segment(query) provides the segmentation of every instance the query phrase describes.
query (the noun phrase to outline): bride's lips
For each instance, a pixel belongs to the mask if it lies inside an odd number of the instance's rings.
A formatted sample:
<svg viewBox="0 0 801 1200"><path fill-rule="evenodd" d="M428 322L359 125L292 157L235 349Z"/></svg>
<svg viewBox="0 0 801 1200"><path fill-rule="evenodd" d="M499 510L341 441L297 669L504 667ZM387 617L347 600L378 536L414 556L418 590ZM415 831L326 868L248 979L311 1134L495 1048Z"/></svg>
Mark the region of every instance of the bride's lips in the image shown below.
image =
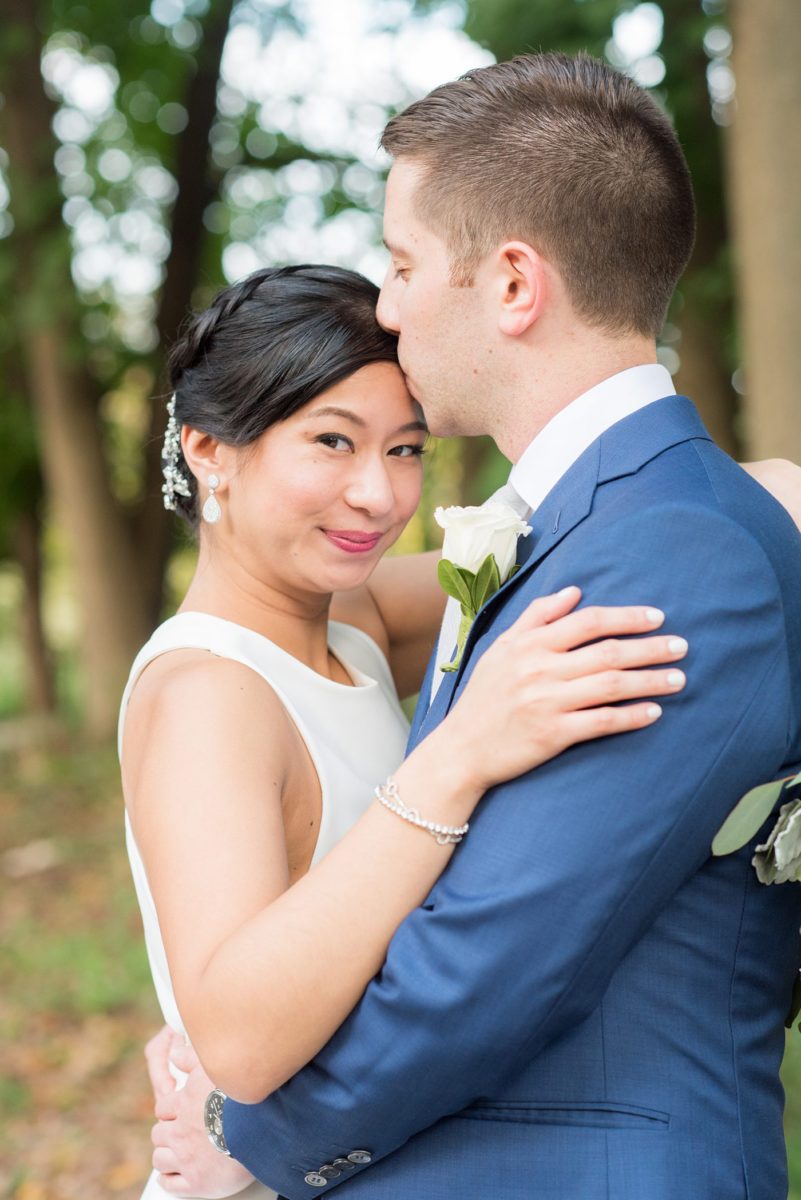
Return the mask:
<svg viewBox="0 0 801 1200"><path fill-rule="evenodd" d="M375 548L383 535L379 533L367 533L359 531L337 530L323 529L324 534L334 545L348 553L357 554L367 553Z"/></svg>

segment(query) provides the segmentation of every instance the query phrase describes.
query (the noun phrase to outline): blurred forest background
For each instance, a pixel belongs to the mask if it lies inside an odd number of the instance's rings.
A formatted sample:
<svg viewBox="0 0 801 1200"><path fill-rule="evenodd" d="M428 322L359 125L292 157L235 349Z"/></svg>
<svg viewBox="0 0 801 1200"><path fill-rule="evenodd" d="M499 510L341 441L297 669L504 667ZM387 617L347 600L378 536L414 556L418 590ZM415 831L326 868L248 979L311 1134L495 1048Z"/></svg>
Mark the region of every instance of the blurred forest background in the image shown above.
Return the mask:
<svg viewBox="0 0 801 1200"><path fill-rule="evenodd" d="M161 506L160 446L165 420L164 355L189 307L203 307L217 287L269 262L326 261L352 266L381 281L380 214L385 163L375 148L386 117L429 88L473 66L532 49L589 50L636 76L671 112L690 163L700 211L698 244L661 337L660 357L699 406L714 437L739 458L801 457L801 237L801 7L796 0L465 0L0 0L0 937L0 1034L4 1043L0 1096L0 1196L43 1200L106 1195L136 1198L149 1164L149 1104L140 1046L157 1024L122 845L120 797L112 742L121 688L134 652L176 601L191 569L193 549ZM439 445L429 459L427 495L400 548L413 551L436 543L429 500L477 502L502 480L506 466L485 440ZM788 1137L795 1200L801 1200L801 1052L792 1045L787 1057Z"/></svg>

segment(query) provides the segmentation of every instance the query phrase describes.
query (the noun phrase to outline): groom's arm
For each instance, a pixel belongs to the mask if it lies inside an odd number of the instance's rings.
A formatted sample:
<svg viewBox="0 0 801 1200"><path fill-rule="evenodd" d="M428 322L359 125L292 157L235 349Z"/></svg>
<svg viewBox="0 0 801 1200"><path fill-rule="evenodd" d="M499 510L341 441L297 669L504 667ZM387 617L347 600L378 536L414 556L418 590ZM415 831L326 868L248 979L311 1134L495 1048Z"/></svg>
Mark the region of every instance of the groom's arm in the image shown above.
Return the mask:
<svg viewBox="0 0 801 1200"><path fill-rule="evenodd" d="M530 774L493 790L482 803L467 839L423 905L405 921L390 945L385 967L339 1031L313 1062L260 1105L225 1105L225 1133L233 1153L259 1177L293 1200L316 1193L303 1175L351 1150L368 1150L374 1162L395 1150L417 1132L487 1094L548 1042L586 1018L598 1004L618 964L678 889L707 860L711 839L737 797L783 761L790 722L788 668L781 604L775 575L760 547L738 526L716 513L677 504L621 521L610 538L572 535L568 554L555 550L538 571L538 591L578 581L588 603L654 602L666 610L669 626L689 638L688 687L666 702L663 718L644 732L579 745ZM514 619L530 597L523 580L494 622L493 637ZM352 1177L344 1171L326 1190ZM320 986L325 987L325 962L320 964Z"/></svg>

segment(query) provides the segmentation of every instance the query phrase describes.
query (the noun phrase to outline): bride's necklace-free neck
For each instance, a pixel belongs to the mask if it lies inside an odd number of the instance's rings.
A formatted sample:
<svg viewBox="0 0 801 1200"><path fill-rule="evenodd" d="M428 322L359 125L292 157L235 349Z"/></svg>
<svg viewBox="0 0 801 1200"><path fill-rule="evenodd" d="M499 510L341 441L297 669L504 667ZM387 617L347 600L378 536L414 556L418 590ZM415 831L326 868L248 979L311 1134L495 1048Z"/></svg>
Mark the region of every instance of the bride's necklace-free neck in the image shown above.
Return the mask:
<svg viewBox="0 0 801 1200"><path fill-rule="evenodd" d="M328 648L328 630L330 594L289 594L263 581L243 576L240 571L223 576L208 563L199 562L197 570L179 610L207 613L250 629L266 638L317 673L338 682L351 683L350 678Z"/></svg>

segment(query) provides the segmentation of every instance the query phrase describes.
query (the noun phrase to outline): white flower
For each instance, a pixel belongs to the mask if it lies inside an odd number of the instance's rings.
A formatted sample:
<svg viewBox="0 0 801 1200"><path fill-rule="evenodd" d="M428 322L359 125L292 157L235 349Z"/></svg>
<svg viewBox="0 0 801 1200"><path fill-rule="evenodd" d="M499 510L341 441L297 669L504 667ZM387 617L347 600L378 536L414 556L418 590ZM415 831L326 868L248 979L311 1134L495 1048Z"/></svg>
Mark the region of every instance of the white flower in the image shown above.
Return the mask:
<svg viewBox="0 0 801 1200"><path fill-rule="evenodd" d="M801 881L801 801L793 801L781 807L778 819L766 843L756 847L755 855L752 861L761 882L768 884Z"/></svg>
<svg viewBox="0 0 801 1200"><path fill-rule="evenodd" d="M499 500L492 500L482 506L437 508L435 512L435 520L446 531L441 556L458 566L475 573L490 553L495 557L501 581L505 582L515 564L518 538L529 534L531 529L510 506Z"/></svg>

